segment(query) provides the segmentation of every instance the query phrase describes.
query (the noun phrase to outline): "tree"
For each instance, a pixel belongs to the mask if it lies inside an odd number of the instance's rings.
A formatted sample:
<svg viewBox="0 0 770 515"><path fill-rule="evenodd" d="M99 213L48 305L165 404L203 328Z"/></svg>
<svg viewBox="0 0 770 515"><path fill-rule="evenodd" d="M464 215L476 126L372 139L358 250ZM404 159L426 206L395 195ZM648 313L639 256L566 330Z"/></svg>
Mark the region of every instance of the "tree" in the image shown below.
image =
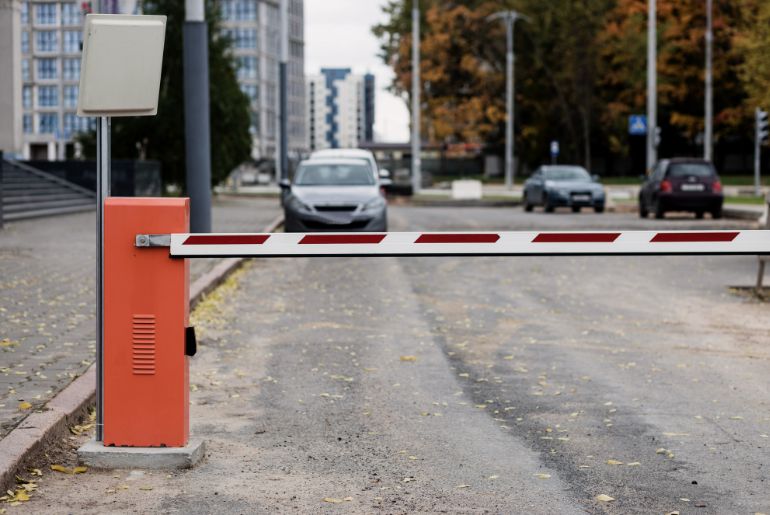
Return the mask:
<svg viewBox="0 0 770 515"><path fill-rule="evenodd" d="M140 156L161 161L164 184L185 185L185 157L183 75L183 53L182 30L185 17L184 3L176 0L146 0L143 5L145 14L164 14L168 16L158 113L157 117L125 118L115 118L113 124L112 145L113 155L117 158L136 158ZM231 170L250 158L251 148L249 101L238 85L236 74L236 64L231 52L231 41L220 33L220 15L215 0L206 0L206 15L209 25L210 124L211 129L212 183L216 185L227 177ZM85 144L87 149L94 145Z"/></svg>
<svg viewBox="0 0 770 515"><path fill-rule="evenodd" d="M747 95L747 110L752 111L757 107L761 107L766 110L770 108L770 3L760 0L743 0L742 4L744 9L745 17L743 30L737 33L735 39L736 46L744 56L744 61L740 68L740 77L745 87Z"/></svg>

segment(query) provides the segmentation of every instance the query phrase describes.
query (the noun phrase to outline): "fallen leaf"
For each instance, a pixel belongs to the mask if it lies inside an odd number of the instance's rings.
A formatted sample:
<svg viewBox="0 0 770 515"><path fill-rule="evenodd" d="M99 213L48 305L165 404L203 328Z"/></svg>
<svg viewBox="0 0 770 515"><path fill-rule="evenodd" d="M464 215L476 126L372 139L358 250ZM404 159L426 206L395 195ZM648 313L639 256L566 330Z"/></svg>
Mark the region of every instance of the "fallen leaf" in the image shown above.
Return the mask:
<svg viewBox="0 0 770 515"><path fill-rule="evenodd" d="M497 475L492 475L488 477L488 480L494 480L499 478L499 476Z"/></svg>
<svg viewBox="0 0 770 515"><path fill-rule="evenodd" d="M15 501L24 502L29 501L29 497L25 490L18 490L15 495L14 499Z"/></svg>
<svg viewBox="0 0 770 515"><path fill-rule="evenodd" d="M412 355L403 355L405 356L400 356L400 361L405 362L413 362L417 361L417 357Z"/></svg>
<svg viewBox="0 0 770 515"><path fill-rule="evenodd" d="M601 494L596 496L596 500L597 500L601 502L610 502L615 501L615 499L605 494Z"/></svg>
<svg viewBox="0 0 770 515"><path fill-rule="evenodd" d="M74 467L72 471L74 475L75 474L81 474L87 472L88 468L84 466L76 466L78 467Z"/></svg>
<svg viewBox="0 0 770 515"><path fill-rule="evenodd" d="M628 465L626 466L639 466L642 464L639 462L631 462L626 464Z"/></svg>
<svg viewBox="0 0 770 515"><path fill-rule="evenodd" d="M330 503L339 504L345 502L341 499L337 498L326 497L322 499L323 502Z"/></svg>
<svg viewBox="0 0 770 515"><path fill-rule="evenodd" d="M55 464L50 466L51 470L56 471L61 473L72 474L74 472L70 469L61 465Z"/></svg>
<svg viewBox="0 0 770 515"><path fill-rule="evenodd" d="M547 479L551 478L551 475L549 474L542 473L538 473L533 475L539 479Z"/></svg>
<svg viewBox="0 0 770 515"><path fill-rule="evenodd" d="M402 480L403 483L413 482L417 480L413 477L407 477Z"/></svg>
<svg viewBox="0 0 770 515"><path fill-rule="evenodd" d="M461 489L468 488L471 486L466 484L460 484L462 485L458 485L454 488Z"/></svg>
<svg viewBox="0 0 770 515"><path fill-rule="evenodd" d="M42 476L42 472L40 469L34 468L30 470L30 474L33 476Z"/></svg>
<svg viewBox="0 0 770 515"><path fill-rule="evenodd" d="M623 462L612 459L606 461L606 463L609 465L621 465L625 464Z"/></svg>
<svg viewBox="0 0 770 515"><path fill-rule="evenodd" d="M145 491L149 491L153 490L153 487L151 486L141 486L140 485L139 490Z"/></svg>
<svg viewBox="0 0 770 515"><path fill-rule="evenodd" d="M31 408L32 406L32 404L28 402L24 401L24 402L19 403L18 408L21 410L27 410Z"/></svg>

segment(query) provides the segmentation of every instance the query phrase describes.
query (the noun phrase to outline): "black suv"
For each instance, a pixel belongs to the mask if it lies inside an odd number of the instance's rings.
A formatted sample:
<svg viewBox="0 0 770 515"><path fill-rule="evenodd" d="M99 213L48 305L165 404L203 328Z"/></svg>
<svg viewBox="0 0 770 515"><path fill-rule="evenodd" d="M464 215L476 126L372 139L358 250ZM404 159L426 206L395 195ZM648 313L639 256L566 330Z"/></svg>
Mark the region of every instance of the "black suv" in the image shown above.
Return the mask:
<svg viewBox="0 0 770 515"><path fill-rule="evenodd" d="M645 219L651 211L657 219L664 218L666 211L685 211L694 212L697 218L703 218L705 212L709 212L715 220L721 218L724 199L721 182L715 168L711 162L700 159L682 158L661 160L646 178L639 194L639 215Z"/></svg>

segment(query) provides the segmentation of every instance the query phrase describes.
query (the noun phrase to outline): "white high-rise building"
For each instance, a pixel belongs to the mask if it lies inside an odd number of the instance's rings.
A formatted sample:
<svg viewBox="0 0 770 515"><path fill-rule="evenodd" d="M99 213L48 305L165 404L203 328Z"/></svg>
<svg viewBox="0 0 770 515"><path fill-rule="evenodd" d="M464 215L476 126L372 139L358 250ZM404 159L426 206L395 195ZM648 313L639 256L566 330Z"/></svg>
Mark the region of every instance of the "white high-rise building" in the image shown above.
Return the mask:
<svg viewBox="0 0 770 515"><path fill-rule="evenodd" d="M279 88L280 28L280 0L220 0L223 23L223 33L229 35L233 42L233 51L238 67L238 80L242 89L251 100L251 131L253 140L252 155L254 159L275 158L278 138ZM304 0L289 0L289 23L288 108L289 114L288 125L290 153L296 154L306 150L306 135L304 73Z"/></svg>
<svg viewBox="0 0 770 515"><path fill-rule="evenodd" d="M329 148L356 148L363 142L373 142L374 108L374 76L370 74L362 75L353 75L350 69L322 69L320 75L309 76L307 80L307 113L308 137L307 144L311 151Z"/></svg>
<svg viewBox="0 0 770 515"><path fill-rule="evenodd" d="M14 143L12 148L0 149L28 160L58 160L72 156L74 152L74 138L78 133L95 128L95 120L76 117L80 68L83 13L99 3L100 12L126 13L135 11L140 4L133 0L0 0L0 130L0 137L11 130L14 136L0 138ZM239 84L251 100L251 109L253 145L252 156L255 160L275 158L278 127L278 76L280 13L280 0L218 0L223 20L223 32L232 37ZM304 68L304 0L289 0L290 59L289 64L289 126L290 152L299 153L306 149L305 89Z"/></svg>

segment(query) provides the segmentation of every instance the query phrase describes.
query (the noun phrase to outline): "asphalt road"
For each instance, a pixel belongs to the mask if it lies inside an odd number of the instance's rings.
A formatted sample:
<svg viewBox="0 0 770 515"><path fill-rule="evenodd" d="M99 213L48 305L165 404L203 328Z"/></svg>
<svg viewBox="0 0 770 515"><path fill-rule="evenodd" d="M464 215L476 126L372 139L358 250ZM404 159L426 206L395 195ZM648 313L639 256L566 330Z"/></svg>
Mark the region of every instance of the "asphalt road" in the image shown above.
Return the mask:
<svg viewBox="0 0 770 515"><path fill-rule="evenodd" d="M259 260L246 267L198 309L195 318L203 342L192 368L192 432L210 442L206 460L197 469L183 473L95 472L74 476L46 473L28 507L55 511L219 513L336 511L378 513L447 512L536 513L752 513L770 511L769 306L732 293L727 286L752 284L757 259L749 257L566 258L420 258ZM629 215L524 214L521 210L396 208L391 211L392 230L509 229L741 228L746 223L679 220L643 221ZM600 494L616 500L598 501Z"/></svg>

